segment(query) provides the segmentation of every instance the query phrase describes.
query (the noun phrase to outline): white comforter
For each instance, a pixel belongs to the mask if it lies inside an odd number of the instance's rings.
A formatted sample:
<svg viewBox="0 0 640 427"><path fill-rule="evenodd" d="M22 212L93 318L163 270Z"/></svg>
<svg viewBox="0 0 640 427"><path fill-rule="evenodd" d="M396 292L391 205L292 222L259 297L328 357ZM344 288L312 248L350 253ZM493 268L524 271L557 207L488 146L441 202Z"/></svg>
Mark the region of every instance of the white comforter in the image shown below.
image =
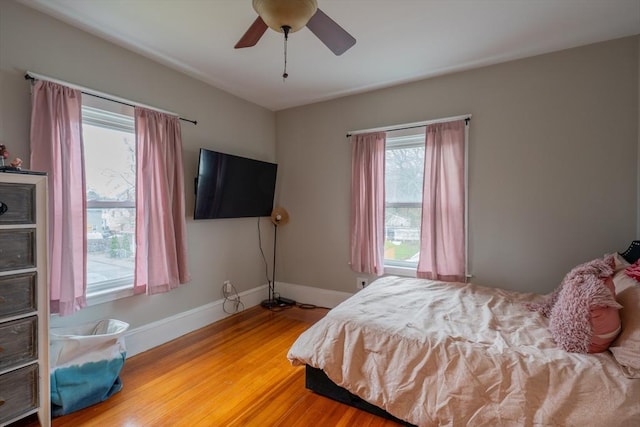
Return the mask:
<svg viewBox="0 0 640 427"><path fill-rule="evenodd" d="M333 382L399 418L420 426L450 425L455 426L521 426L538 425L561 426L640 426L640 380L626 378L609 352L593 355L568 353L556 347L547 328L549 320L524 308L523 303L539 300L540 296L477 286L392 277L383 277L335 308L297 339L287 356L294 365L306 364L322 369Z"/></svg>

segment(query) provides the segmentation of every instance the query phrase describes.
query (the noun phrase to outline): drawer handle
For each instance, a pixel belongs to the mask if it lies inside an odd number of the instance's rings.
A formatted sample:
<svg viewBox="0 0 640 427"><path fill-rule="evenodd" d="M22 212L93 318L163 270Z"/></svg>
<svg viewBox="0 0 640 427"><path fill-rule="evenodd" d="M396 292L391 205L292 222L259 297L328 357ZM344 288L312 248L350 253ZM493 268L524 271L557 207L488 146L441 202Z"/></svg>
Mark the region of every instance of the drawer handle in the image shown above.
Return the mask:
<svg viewBox="0 0 640 427"><path fill-rule="evenodd" d="M0 201L0 216L7 212L8 208L8 206L4 203Z"/></svg>
<svg viewBox="0 0 640 427"><path fill-rule="evenodd" d="M5 401L4 399L0 399L0 406L4 405Z"/></svg>

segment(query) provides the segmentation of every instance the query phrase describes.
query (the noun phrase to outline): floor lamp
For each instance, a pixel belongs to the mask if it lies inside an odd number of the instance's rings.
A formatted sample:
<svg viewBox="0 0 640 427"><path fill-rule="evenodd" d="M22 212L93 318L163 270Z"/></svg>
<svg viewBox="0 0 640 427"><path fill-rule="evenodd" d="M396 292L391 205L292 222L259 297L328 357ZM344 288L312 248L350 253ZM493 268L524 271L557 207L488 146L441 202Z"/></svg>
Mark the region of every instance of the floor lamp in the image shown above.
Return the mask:
<svg viewBox="0 0 640 427"><path fill-rule="evenodd" d="M273 259L272 279L269 283L269 294L267 300L262 301L261 305L266 308L270 308L283 305L294 305L295 301L280 297L275 299L275 284L276 258L277 236L277 231L278 227L287 224L289 220L289 215L285 208L277 207L272 210L270 219L274 226L274 236Z"/></svg>

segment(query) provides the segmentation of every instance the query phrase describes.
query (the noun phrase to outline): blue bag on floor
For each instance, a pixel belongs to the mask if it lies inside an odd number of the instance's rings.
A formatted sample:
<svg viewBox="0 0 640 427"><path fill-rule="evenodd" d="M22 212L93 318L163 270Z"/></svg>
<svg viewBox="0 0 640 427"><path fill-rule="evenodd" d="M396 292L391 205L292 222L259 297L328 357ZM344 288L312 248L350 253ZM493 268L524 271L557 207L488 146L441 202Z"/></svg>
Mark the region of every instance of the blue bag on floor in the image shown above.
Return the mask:
<svg viewBox="0 0 640 427"><path fill-rule="evenodd" d="M126 358L126 352L123 335L129 327L127 323L113 319L105 319L97 323L68 328L52 328L50 332L50 359L51 405L53 416L65 415L103 401L123 388L119 375Z"/></svg>

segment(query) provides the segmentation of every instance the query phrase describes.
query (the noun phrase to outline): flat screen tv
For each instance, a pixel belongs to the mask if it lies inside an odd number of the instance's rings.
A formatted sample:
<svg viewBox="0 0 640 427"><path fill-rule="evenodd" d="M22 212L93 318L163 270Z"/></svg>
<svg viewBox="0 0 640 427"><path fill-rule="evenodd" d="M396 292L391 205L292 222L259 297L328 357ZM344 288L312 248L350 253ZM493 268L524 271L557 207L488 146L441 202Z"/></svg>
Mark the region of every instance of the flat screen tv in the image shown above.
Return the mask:
<svg viewBox="0 0 640 427"><path fill-rule="evenodd" d="M277 164L232 155L201 148L199 158L198 174L195 184L195 200L194 219L236 218L270 216L273 206L277 168Z"/></svg>

